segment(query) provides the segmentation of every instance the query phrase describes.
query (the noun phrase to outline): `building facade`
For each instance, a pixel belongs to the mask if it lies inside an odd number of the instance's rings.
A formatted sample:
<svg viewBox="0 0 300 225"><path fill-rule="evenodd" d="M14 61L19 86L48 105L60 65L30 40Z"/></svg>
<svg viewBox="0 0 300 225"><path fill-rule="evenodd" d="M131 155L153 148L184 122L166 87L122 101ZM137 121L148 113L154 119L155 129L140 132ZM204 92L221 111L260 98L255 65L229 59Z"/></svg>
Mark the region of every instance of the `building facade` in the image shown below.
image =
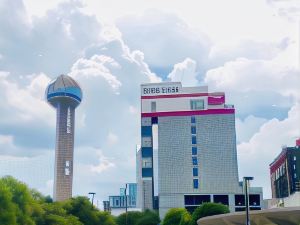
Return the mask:
<svg viewBox="0 0 300 225"><path fill-rule="evenodd" d="M233 106L225 104L225 94L220 92L216 93L208 93L208 87L183 87L178 81L169 83L145 84L141 85L141 149L137 152L138 198L138 205L143 209L153 209L158 207L162 218L170 208L179 207L184 207L191 211L204 202L220 202L229 206L232 211L239 211L245 208L242 188L239 182L236 146L235 119L235 110ZM253 189L250 198L252 208L260 209L262 200L262 188ZM157 145L157 168L155 168L153 153ZM157 187L158 196L153 195L156 193L155 187ZM157 178L154 177L157 171ZM158 129L153 129L154 125Z"/></svg>
<svg viewBox="0 0 300 225"><path fill-rule="evenodd" d="M270 173L272 192L272 198L285 198L295 193L300 191L300 139L296 141L296 147L283 147L282 151L270 165Z"/></svg>
<svg viewBox="0 0 300 225"><path fill-rule="evenodd" d="M47 100L56 110L56 138L55 155L54 188L54 192L53 197L54 201L62 201L72 197L73 169L74 134L75 116L75 109L80 103L82 99L82 91L78 84L71 77L64 75L60 75L47 86L46 93Z"/></svg>
<svg viewBox="0 0 300 225"><path fill-rule="evenodd" d="M120 194L118 195L109 196L109 200L108 203L106 202L105 204L109 204L109 206L108 206L110 210L113 215L118 215L124 212L125 212L126 208L130 211L133 209L135 209L137 204L137 184L135 183L128 183L127 185L127 189L125 192L125 188L120 188ZM126 203L126 199L127 197L127 201Z"/></svg>

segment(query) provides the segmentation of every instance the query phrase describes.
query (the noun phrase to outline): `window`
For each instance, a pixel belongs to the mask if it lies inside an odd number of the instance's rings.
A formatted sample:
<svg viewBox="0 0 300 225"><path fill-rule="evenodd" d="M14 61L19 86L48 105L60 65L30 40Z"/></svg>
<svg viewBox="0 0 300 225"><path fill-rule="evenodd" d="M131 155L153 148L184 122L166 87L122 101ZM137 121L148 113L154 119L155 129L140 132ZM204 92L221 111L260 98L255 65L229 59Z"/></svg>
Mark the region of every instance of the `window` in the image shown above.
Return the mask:
<svg viewBox="0 0 300 225"><path fill-rule="evenodd" d="M193 168L193 176L198 176L198 168Z"/></svg>
<svg viewBox="0 0 300 225"><path fill-rule="evenodd" d="M192 164L194 165L198 165L198 162L197 157L192 157Z"/></svg>
<svg viewBox="0 0 300 225"><path fill-rule="evenodd" d="M202 99L194 99L196 100L191 100L190 103L191 110L200 110L204 109L204 100Z"/></svg>
<svg viewBox="0 0 300 225"><path fill-rule="evenodd" d="M196 126L191 126L191 134L196 134Z"/></svg>
<svg viewBox="0 0 300 225"><path fill-rule="evenodd" d="M296 156L294 156L294 161L296 161Z"/></svg>
<svg viewBox="0 0 300 225"><path fill-rule="evenodd" d="M293 168L294 166L294 170L296 170L296 165L294 163Z"/></svg>
<svg viewBox="0 0 300 225"><path fill-rule="evenodd" d="M192 136L192 144L197 144L196 137L197 136Z"/></svg>
<svg viewBox="0 0 300 225"><path fill-rule="evenodd" d="M199 186L198 182L198 179L193 179L193 185L194 189L198 189L198 184Z"/></svg>
<svg viewBox="0 0 300 225"><path fill-rule="evenodd" d="M192 155L197 155L197 147L192 147Z"/></svg>
<svg viewBox="0 0 300 225"><path fill-rule="evenodd" d="M156 102L151 102L151 112L156 112Z"/></svg>
<svg viewBox="0 0 300 225"><path fill-rule="evenodd" d="M191 119L191 123L196 123L196 119L195 116L192 116Z"/></svg>
<svg viewBox="0 0 300 225"><path fill-rule="evenodd" d="M66 161L65 164L66 162L66 167L70 167L70 161Z"/></svg>
<svg viewBox="0 0 300 225"><path fill-rule="evenodd" d="M297 174L295 172L294 174L294 178L297 178Z"/></svg>
<svg viewBox="0 0 300 225"><path fill-rule="evenodd" d="M152 168L152 158L148 157L147 158L143 158L142 161L142 168Z"/></svg>

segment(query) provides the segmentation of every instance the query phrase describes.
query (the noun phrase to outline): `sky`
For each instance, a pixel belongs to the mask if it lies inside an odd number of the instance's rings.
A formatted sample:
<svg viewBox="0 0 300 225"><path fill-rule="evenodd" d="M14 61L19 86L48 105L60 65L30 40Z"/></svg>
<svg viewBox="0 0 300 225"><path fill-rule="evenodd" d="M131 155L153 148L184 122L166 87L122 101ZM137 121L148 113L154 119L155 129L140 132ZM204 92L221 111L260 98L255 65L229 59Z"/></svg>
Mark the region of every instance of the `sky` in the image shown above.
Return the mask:
<svg viewBox="0 0 300 225"><path fill-rule="evenodd" d="M55 139L55 110L46 103L44 97L45 88L52 79L63 73L71 76L79 82L83 90L83 101L76 111L74 195L86 195L92 191L97 193L95 197L99 205L110 195L116 195L126 182L135 182L135 159L136 145L140 143L140 84L145 82L180 81L186 86L208 85L210 91L226 91L226 102L235 104L239 176L254 176L253 186L263 186L265 199L271 197L270 183L268 166L281 151L282 146L293 146L300 135L300 96L299 55L300 5L298 0L254 0L250 1L230 0L225 1L209 0L192 1L166 0L129 0L125 1L79 0L56 0L50 1L28 0L0 0L0 176L10 174L21 180L45 194L52 194Z"/></svg>

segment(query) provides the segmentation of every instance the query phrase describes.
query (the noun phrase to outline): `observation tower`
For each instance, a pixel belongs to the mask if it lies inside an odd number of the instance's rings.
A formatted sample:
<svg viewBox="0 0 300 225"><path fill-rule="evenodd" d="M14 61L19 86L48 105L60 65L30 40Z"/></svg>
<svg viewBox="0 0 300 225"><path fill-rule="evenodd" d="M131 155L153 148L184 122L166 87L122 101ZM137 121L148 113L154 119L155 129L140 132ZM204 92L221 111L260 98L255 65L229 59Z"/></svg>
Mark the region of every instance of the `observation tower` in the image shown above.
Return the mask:
<svg viewBox="0 0 300 225"><path fill-rule="evenodd" d="M82 99L82 90L76 81L67 75L61 75L49 83L45 93L48 103L56 109L56 136L55 159L54 186L54 190L53 197L54 201L62 201L72 197L73 166L74 138L75 116L75 109L80 103Z"/></svg>

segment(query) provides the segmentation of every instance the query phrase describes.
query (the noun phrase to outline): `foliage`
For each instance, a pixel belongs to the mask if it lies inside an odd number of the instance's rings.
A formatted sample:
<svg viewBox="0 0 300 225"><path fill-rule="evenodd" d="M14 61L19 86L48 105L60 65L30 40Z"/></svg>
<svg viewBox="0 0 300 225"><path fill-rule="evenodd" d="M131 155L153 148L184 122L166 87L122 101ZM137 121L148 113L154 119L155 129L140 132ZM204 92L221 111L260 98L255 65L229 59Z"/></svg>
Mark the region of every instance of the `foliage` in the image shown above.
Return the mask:
<svg viewBox="0 0 300 225"><path fill-rule="evenodd" d="M188 213L186 209L182 208L171 208L166 214L164 219L162 223L162 225L185 225L189 224L191 217L189 213Z"/></svg>
<svg viewBox="0 0 300 225"><path fill-rule="evenodd" d="M73 198L64 202L53 202L50 196L44 196L34 189L30 189L24 184L9 176L0 179L0 224L3 225L116 225L113 217L109 214L105 212L102 212L93 207L87 198L81 197Z"/></svg>
<svg viewBox="0 0 300 225"><path fill-rule="evenodd" d="M197 208L196 208L192 215L192 219L190 225L197 225L197 220L198 220L203 217L215 215L228 213L230 212L228 206L222 204L216 203L204 203Z"/></svg>
<svg viewBox="0 0 300 225"><path fill-rule="evenodd" d="M116 219L116 221L117 225L126 225L126 216L127 218L127 225L136 225L137 221L142 218L143 214L142 212L134 211L130 211L130 212L125 213L120 214Z"/></svg>
<svg viewBox="0 0 300 225"><path fill-rule="evenodd" d="M157 225L160 221L159 217L157 212L147 210L144 212L133 211L127 212L127 225ZM123 213L116 218L117 225L126 225L126 213Z"/></svg>
<svg viewBox="0 0 300 225"><path fill-rule="evenodd" d="M146 211L142 213L142 217L138 219L136 225L157 225L160 221L158 213L153 211L147 210Z"/></svg>

